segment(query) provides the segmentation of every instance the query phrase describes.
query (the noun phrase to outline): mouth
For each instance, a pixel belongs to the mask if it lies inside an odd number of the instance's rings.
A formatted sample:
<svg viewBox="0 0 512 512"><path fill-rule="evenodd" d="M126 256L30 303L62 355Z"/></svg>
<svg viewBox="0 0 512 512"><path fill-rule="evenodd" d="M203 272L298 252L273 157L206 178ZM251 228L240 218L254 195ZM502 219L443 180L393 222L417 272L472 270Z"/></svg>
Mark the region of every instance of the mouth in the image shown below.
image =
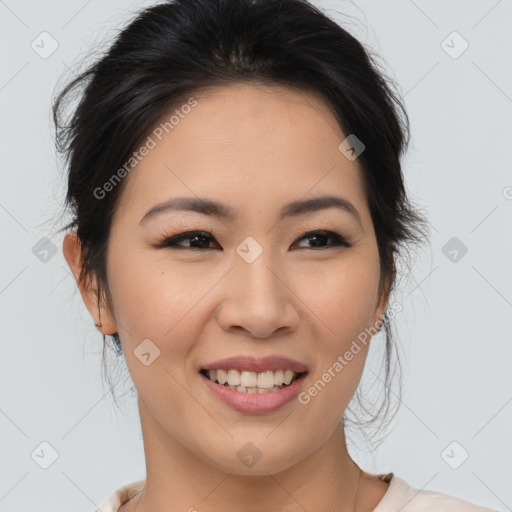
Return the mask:
<svg viewBox="0 0 512 512"><path fill-rule="evenodd" d="M296 381L305 377L308 371L298 372L289 369L284 369L272 371L255 372L233 369L217 369L213 370L201 369L199 373L217 385L242 393L253 394L271 393L279 391L290 386Z"/></svg>

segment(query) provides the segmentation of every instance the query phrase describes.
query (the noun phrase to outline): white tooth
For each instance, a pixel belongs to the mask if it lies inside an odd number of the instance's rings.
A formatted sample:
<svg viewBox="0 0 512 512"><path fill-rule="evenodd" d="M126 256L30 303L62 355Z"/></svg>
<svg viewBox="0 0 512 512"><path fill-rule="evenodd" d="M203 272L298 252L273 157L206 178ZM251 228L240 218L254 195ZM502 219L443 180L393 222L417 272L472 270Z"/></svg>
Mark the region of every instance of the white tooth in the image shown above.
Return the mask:
<svg viewBox="0 0 512 512"><path fill-rule="evenodd" d="M226 371L222 369L218 369L217 372L217 379L219 382L219 384L224 385L227 381L228 383L228 376Z"/></svg>
<svg viewBox="0 0 512 512"><path fill-rule="evenodd" d="M282 386L282 385L284 381L284 371L282 370L278 370L274 372L275 385L278 386Z"/></svg>
<svg viewBox="0 0 512 512"><path fill-rule="evenodd" d="M240 374L237 370L231 369L228 372L228 384L232 386L235 386L240 385Z"/></svg>
<svg viewBox="0 0 512 512"><path fill-rule="evenodd" d="M284 383L287 385L289 385L294 375L294 371L288 369L284 371Z"/></svg>
<svg viewBox="0 0 512 512"><path fill-rule="evenodd" d="M245 386L240 385L236 387L236 390L240 392L244 392L246 391Z"/></svg>
<svg viewBox="0 0 512 512"><path fill-rule="evenodd" d="M260 388L266 388L266 389L270 388L274 386L274 373L271 371L264 371L266 372L261 372L257 374L257 386Z"/></svg>
<svg viewBox="0 0 512 512"><path fill-rule="evenodd" d="M267 389L257 388L257 390L259 394L263 393L267 393L268 391Z"/></svg>
<svg viewBox="0 0 512 512"><path fill-rule="evenodd" d="M256 387L257 383L257 376L256 372L244 371L241 372L240 382L241 380L241 385L247 387Z"/></svg>
<svg viewBox="0 0 512 512"><path fill-rule="evenodd" d="M267 371L257 373L248 371L240 371L236 369L219 369L206 372L212 381L218 381L222 386L226 383L231 387L242 386L248 388L253 388L258 387L267 390L275 386L289 385L297 373L289 369L285 370Z"/></svg>
<svg viewBox="0 0 512 512"><path fill-rule="evenodd" d="M258 391L256 387L249 387L247 391L247 393L251 394L252 393L258 393Z"/></svg>
<svg viewBox="0 0 512 512"><path fill-rule="evenodd" d="M226 387L232 390L236 390L236 386L234 385L230 385L226 386Z"/></svg>

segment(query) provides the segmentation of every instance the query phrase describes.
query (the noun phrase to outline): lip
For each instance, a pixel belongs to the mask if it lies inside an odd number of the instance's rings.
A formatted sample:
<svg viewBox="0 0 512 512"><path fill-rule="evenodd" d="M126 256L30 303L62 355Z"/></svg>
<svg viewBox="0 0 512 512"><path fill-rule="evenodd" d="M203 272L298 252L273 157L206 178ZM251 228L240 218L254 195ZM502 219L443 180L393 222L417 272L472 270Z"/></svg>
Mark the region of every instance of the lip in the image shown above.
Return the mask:
<svg viewBox="0 0 512 512"><path fill-rule="evenodd" d="M221 369L227 370L232 369L255 372L274 371L282 369L290 369L297 373L302 373L308 371L308 367L304 364L286 357L278 355L273 355L261 358L257 358L247 355L243 355L222 359L206 365L200 369L210 370Z"/></svg>
<svg viewBox="0 0 512 512"><path fill-rule="evenodd" d="M222 385L215 383L201 373L198 374L203 380L214 396L232 408L243 413L250 413L254 414L272 412L281 408L299 394L300 390L304 384L307 373L300 375L294 382L278 391L265 393L248 393L232 390Z"/></svg>

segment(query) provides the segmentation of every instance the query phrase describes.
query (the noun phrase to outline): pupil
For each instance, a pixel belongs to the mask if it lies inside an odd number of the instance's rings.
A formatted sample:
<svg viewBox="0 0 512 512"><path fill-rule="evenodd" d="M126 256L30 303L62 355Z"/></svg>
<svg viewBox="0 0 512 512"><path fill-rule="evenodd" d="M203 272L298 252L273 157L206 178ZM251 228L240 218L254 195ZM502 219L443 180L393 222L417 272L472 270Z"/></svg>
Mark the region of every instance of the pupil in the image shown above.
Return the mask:
<svg viewBox="0 0 512 512"><path fill-rule="evenodd" d="M326 243L325 242L325 238L326 240L328 237L328 235L320 234L316 234L314 235L310 235L309 238L310 241L315 240L316 240L316 243L312 243L311 245L315 247L317 247L323 245L322 242ZM320 238L320 243L318 243L318 241Z"/></svg>
<svg viewBox="0 0 512 512"><path fill-rule="evenodd" d="M199 246L199 248L202 248L207 242L206 237L205 237L201 235L196 235L190 238L191 244L195 247ZM197 242L199 239L199 243L196 245L194 245L194 242Z"/></svg>

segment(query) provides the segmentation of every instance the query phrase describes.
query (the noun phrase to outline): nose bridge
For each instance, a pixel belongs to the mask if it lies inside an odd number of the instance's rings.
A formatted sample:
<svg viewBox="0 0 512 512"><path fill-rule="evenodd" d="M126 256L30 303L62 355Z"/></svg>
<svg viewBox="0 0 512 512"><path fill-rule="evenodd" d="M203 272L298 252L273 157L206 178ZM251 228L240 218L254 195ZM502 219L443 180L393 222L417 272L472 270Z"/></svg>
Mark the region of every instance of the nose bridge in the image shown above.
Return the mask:
<svg viewBox="0 0 512 512"><path fill-rule="evenodd" d="M247 237L236 249L237 254L235 259L234 268L234 278L240 289L240 299L247 298L257 301L262 301L270 306L270 302L276 302L283 298L282 281L277 270L280 266L275 259L270 248L265 248L252 237Z"/></svg>
<svg viewBox="0 0 512 512"><path fill-rule="evenodd" d="M244 328L256 337L267 337L279 328L295 326L296 318L292 302L292 298L284 275L280 275L282 267L273 255L271 249L264 249L256 240L248 238L237 247L233 260L233 268L229 275L228 285L225 291L219 319L225 329L235 326Z"/></svg>

